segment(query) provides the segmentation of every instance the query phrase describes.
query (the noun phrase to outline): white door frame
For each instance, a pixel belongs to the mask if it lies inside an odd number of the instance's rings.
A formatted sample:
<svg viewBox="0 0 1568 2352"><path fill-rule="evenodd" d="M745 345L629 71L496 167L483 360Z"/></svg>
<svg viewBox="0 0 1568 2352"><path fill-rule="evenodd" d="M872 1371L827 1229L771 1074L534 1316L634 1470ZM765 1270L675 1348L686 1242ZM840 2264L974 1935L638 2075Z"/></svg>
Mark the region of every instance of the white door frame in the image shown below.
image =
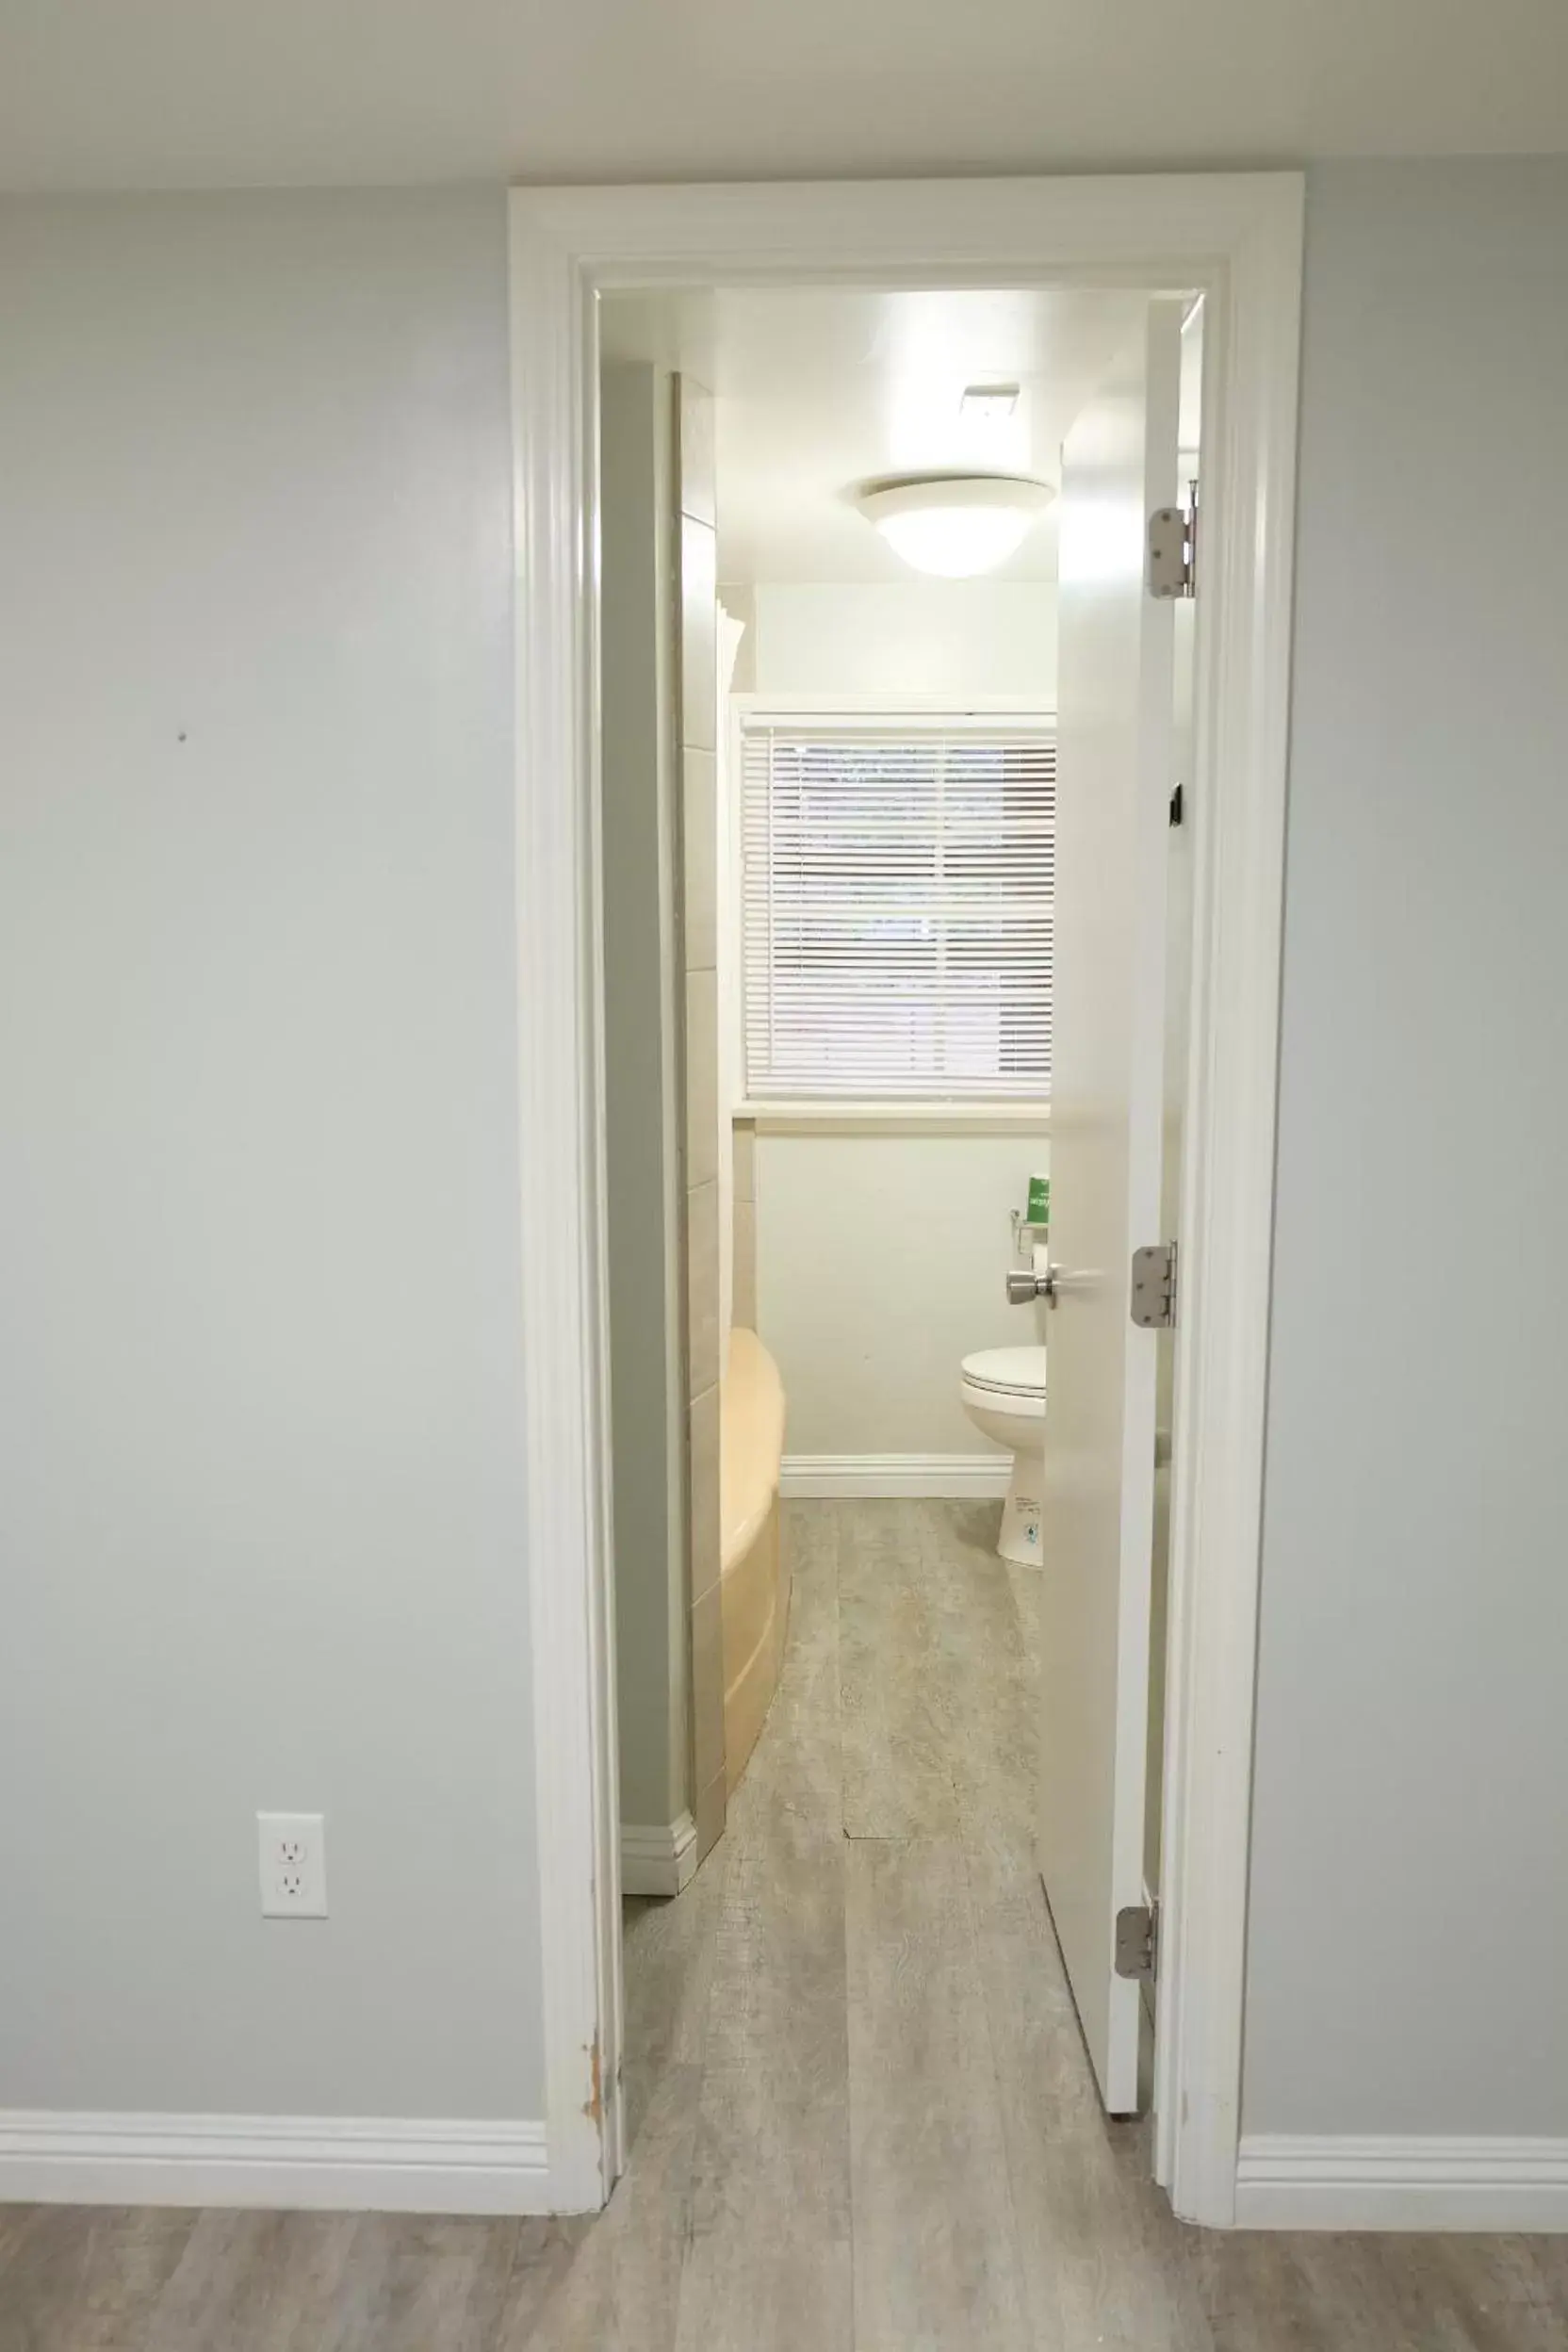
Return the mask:
<svg viewBox="0 0 1568 2352"><path fill-rule="evenodd" d="M511 203L517 608L516 812L529 1541L550 2193L561 2210L597 2207L620 2168L617 2076L621 2006L609 1482L598 807L596 293L614 288L835 282L916 286L1098 285L1203 291L1208 299L1204 394L1204 509L1194 791L1195 943L1172 1506L1155 2167L1181 2216L1219 2228L1234 2224L1273 1184L1302 224L1298 173L514 190Z"/></svg>

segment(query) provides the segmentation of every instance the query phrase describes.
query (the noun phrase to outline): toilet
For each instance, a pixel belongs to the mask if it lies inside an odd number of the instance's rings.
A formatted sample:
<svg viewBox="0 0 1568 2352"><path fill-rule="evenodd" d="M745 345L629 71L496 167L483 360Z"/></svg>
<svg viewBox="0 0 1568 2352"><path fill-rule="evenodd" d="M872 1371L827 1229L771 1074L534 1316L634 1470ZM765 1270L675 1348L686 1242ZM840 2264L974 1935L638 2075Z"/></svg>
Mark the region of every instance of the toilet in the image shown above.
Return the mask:
<svg viewBox="0 0 1568 2352"><path fill-rule="evenodd" d="M1014 1463L997 1550L1004 1559L1037 1566L1041 1559L1040 1499L1046 1390L1046 1348L1042 1344L982 1350L962 1360L960 1396L967 1416L983 1434L1013 1453Z"/></svg>

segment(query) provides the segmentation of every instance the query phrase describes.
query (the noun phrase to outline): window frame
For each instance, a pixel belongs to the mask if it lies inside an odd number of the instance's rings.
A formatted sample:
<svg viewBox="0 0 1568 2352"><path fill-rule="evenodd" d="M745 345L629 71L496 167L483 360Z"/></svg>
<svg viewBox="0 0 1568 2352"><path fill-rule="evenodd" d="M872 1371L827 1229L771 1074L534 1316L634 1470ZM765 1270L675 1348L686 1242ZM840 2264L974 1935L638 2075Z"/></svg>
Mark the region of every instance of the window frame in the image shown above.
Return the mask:
<svg viewBox="0 0 1568 2352"><path fill-rule="evenodd" d="M722 1034L730 1075L730 1119L766 1133L911 1134L923 1135L990 1133L1038 1135L1050 1126L1050 1098L902 1098L884 1096L855 1099L753 1097L746 1091L743 982L743 741L747 726L809 727L812 723L883 731L907 726L911 732L981 730L1007 721L1056 730L1057 710L1037 696L826 695L743 691L728 695L726 775L727 851L720 983Z"/></svg>

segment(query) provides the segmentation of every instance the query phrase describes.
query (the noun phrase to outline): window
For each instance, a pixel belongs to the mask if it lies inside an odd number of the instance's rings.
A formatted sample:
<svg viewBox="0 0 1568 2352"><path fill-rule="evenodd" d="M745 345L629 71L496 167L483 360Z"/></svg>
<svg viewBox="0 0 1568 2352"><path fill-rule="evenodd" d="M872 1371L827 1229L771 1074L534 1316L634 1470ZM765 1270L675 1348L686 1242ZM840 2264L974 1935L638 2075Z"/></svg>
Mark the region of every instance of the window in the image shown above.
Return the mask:
<svg viewBox="0 0 1568 2352"><path fill-rule="evenodd" d="M743 991L746 1096L752 1100L1042 1101L1049 1093L1054 910L1055 742L1051 723L1038 719L983 722L900 717L870 722L759 718L744 725L742 760Z"/></svg>

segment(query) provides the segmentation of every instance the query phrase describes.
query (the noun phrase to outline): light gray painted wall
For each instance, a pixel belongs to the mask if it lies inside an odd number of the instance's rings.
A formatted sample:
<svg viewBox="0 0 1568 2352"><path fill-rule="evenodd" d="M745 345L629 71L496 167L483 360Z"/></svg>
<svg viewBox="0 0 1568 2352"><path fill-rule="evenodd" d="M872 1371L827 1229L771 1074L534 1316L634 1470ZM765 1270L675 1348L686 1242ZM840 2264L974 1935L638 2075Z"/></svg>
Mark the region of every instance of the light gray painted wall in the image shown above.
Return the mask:
<svg viewBox="0 0 1568 2352"><path fill-rule="evenodd" d="M645 363L609 363L601 374L602 758L608 1213L620 1797L623 1821L647 1826L671 1823L690 1804L682 1447L684 1423L678 1267L680 1182L676 1109L678 1082L671 707L673 418L670 373Z"/></svg>
<svg viewBox="0 0 1568 2352"><path fill-rule="evenodd" d="M528 2118L543 2112L521 1432L505 198L500 190L9 204L0 208L0 1538L7 1604L0 1657L0 2103L24 2107ZM332 1919L320 1925L259 1919L253 1816L258 1807L326 1811Z"/></svg>
<svg viewBox="0 0 1568 2352"><path fill-rule="evenodd" d="M1323 167L1310 184L1279 1184L1244 2114L1248 2131L1568 2134L1568 2048L1551 1956L1568 1947L1568 1732L1562 1463L1565 1338L1558 1264L1568 1138L1562 1039L1568 994L1568 692L1564 692L1562 552L1568 542L1568 161Z"/></svg>

